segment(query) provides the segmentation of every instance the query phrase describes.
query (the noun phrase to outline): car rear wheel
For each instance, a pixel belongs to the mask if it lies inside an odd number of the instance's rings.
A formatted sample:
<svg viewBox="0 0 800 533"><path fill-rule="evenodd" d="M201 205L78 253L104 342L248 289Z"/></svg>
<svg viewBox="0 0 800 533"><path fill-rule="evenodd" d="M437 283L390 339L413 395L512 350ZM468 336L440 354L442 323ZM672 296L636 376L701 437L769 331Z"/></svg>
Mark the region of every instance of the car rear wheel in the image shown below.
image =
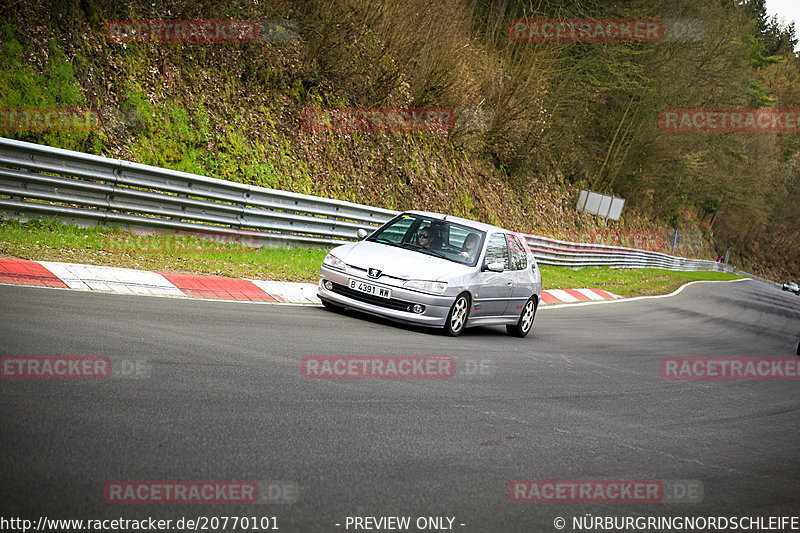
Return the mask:
<svg viewBox="0 0 800 533"><path fill-rule="evenodd" d="M511 335L518 337L523 338L528 334L532 327L537 307L535 298L531 298L526 303L521 313L519 320L516 325L506 325L507 332Z"/></svg>
<svg viewBox="0 0 800 533"><path fill-rule="evenodd" d="M451 336L458 336L464 329L469 313L469 296L465 293L458 296L450 310L445 325L445 332Z"/></svg>

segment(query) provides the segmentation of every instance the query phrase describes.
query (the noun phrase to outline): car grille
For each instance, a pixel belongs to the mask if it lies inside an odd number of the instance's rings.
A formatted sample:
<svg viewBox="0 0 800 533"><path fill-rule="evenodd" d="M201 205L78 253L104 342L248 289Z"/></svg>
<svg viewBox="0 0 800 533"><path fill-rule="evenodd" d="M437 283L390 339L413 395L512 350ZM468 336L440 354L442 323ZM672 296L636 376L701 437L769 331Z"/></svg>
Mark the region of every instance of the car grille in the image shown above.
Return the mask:
<svg viewBox="0 0 800 533"><path fill-rule="evenodd" d="M411 307L415 304L408 302L392 298L388 299L360 292L343 285L336 283L332 283L333 287L332 292L345 296L352 299L382 307L402 311L411 312Z"/></svg>

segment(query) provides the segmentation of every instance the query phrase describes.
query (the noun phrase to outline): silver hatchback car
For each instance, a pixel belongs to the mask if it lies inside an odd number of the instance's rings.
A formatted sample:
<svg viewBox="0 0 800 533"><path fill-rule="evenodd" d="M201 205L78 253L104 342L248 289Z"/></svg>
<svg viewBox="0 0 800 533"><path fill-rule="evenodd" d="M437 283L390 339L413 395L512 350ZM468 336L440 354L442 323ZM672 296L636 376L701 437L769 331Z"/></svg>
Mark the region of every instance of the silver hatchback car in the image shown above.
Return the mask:
<svg viewBox="0 0 800 533"><path fill-rule="evenodd" d="M449 335L456 336L466 327L504 324L510 334L524 338L531 329L540 300L542 285L541 274L523 236L498 227L451 216L427 212L410 211L400 214L369 235L360 229L361 241L336 247L326 256L320 269L319 297L324 305L329 308L346 307L404 322L443 328Z"/></svg>

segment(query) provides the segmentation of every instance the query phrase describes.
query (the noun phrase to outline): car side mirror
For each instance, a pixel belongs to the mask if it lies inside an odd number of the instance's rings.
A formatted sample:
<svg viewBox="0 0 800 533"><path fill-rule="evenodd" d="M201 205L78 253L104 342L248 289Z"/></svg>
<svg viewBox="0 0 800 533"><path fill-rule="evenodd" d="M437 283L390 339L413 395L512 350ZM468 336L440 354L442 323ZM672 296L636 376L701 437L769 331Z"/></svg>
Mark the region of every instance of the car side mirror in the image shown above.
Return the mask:
<svg viewBox="0 0 800 533"><path fill-rule="evenodd" d="M504 270L504 266L503 262L493 262L495 263L490 263L486 265L486 269L490 271L497 272L503 272Z"/></svg>
<svg viewBox="0 0 800 533"><path fill-rule="evenodd" d="M368 236L369 234L366 229L360 228L357 231L357 239L362 240Z"/></svg>

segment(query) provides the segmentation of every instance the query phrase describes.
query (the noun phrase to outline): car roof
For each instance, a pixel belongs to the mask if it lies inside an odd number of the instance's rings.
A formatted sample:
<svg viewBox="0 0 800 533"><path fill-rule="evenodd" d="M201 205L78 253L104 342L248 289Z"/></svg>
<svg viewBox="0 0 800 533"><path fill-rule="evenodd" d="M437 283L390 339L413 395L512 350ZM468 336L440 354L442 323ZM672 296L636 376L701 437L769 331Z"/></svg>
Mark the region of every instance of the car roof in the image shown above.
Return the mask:
<svg viewBox="0 0 800 533"><path fill-rule="evenodd" d="M506 233L514 233L509 230L496 226L464 218L432 212L422 211L406 211L402 213L404 214L418 215L440 220L459 224L483 231L488 232L496 231Z"/></svg>

